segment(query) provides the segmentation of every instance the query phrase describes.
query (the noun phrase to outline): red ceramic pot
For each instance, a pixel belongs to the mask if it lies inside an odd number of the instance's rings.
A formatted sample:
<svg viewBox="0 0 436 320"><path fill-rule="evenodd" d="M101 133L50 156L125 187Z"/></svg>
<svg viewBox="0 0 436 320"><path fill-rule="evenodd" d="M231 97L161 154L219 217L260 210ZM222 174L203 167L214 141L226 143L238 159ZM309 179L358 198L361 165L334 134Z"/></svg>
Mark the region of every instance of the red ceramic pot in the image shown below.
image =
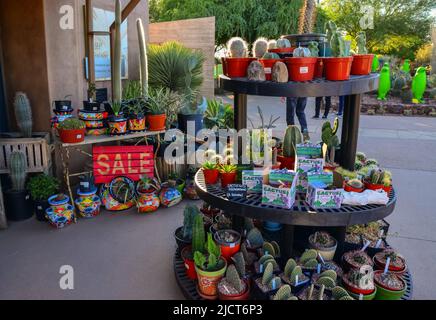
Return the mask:
<svg viewBox="0 0 436 320"><path fill-rule="evenodd" d="M313 57L293 57L291 58L286 58L285 60L288 68L289 76L290 81L302 82L306 81L310 81L314 79L315 66L318 59Z"/></svg>
<svg viewBox="0 0 436 320"><path fill-rule="evenodd" d="M289 48L283 48L269 49L268 51L272 53L283 54L292 54L294 50L295 49L291 47Z"/></svg>
<svg viewBox="0 0 436 320"><path fill-rule="evenodd" d="M246 289L243 294L237 295L228 295L221 293L218 289L218 296L219 300L227 301L230 300L249 300L250 296L250 288L248 279L243 281L246 283Z"/></svg>
<svg viewBox="0 0 436 320"><path fill-rule="evenodd" d="M380 189L384 190L384 185L380 184L373 184L366 181L364 181L365 188L370 190L377 191L375 190L380 190Z"/></svg>
<svg viewBox="0 0 436 320"><path fill-rule="evenodd" d="M224 58L222 59L223 67L223 73L227 76L231 78L246 77L247 75L247 71L249 64L253 61L258 59L255 58Z"/></svg>
<svg viewBox="0 0 436 320"><path fill-rule="evenodd" d="M212 185L217 183L218 182L219 174L219 170L217 169L202 169L206 184L210 184Z"/></svg>
<svg viewBox="0 0 436 320"><path fill-rule="evenodd" d="M350 192L361 193L364 191L364 188L361 188L359 189L351 186L345 182L344 183L344 187L343 187L346 192Z"/></svg>
<svg viewBox="0 0 436 320"><path fill-rule="evenodd" d="M391 264L389 265L389 269L388 271L401 275L404 274L407 268L405 261L403 261L403 267L398 267ZM384 271L386 264L387 263L384 263L378 259L377 258L377 254L373 257L373 261L377 269L382 270Z"/></svg>
<svg viewBox="0 0 436 320"><path fill-rule="evenodd" d="M392 190L392 186L383 186L383 190L387 193L389 194Z"/></svg>
<svg viewBox="0 0 436 320"><path fill-rule="evenodd" d="M222 188L226 188L229 184L234 184L236 180L237 172L233 172L231 173L221 173L221 182Z"/></svg>
<svg viewBox="0 0 436 320"><path fill-rule="evenodd" d="M147 116L147 120L149 128L149 131L164 131L166 127L166 116L165 114L162 114L158 115L149 115Z"/></svg>
<svg viewBox="0 0 436 320"><path fill-rule="evenodd" d="M316 63L315 66L314 78L323 78L324 71L324 67L323 58L318 58Z"/></svg>
<svg viewBox="0 0 436 320"><path fill-rule="evenodd" d="M197 275L196 271L195 264L194 260L192 259L187 258L187 257L191 251L192 246L188 246L184 248L181 253L181 256L184 262L186 273L187 277L192 280L196 280L197 279Z"/></svg>
<svg viewBox="0 0 436 320"><path fill-rule="evenodd" d="M63 143L79 143L84 141L85 137L85 133L86 129L84 127L83 129L73 130L68 130L58 129L59 135L60 138Z"/></svg>
<svg viewBox="0 0 436 320"><path fill-rule="evenodd" d="M334 81L341 81L348 80L351 72L351 68L353 57L326 57L328 58L323 58L323 60L325 71L325 76L327 80Z"/></svg>
<svg viewBox="0 0 436 320"><path fill-rule="evenodd" d="M279 59L260 59L259 62L263 65L265 73L266 79L267 81L271 81L272 79L272 71L274 64L280 61L283 62L283 60Z"/></svg>
<svg viewBox="0 0 436 320"><path fill-rule="evenodd" d="M214 235L215 242L216 242L220 245L221 251L221 255L227 262L231 262L231 258L240 250L241 237L240 233L237 232L233 230L218 230ZM221 236L225 232L233 234L236 239L234 242L230 243L224 241Z"/></svg>
<svg viewBox="0 0 436 320"><path fill-rule="evenodd" d="M277 157L278 161L281 163L280 168L280 169L284 169L293 170L295 169L295 158L290 157L278 156Z"/></svg>
<svg viewBox="0 0 436 320"><path fill-rule="evenodd" d="M353 60L351 70L351 74L354 75L367 75L371 73L373 58L374 60L374 55L372 54L367 54L359 55L359 54L353 56Z"/></svg>
<svg viewBox="0 0 436 320"><path fill-rule="evenodd" d="M348 275L344 275L342 279L342 282L345 288L349 291L358 295L362 294L364 295L368 295L374 292L375 290L375 288L371 289L362 289L355 286L346 278L347 276Z"/></svg>

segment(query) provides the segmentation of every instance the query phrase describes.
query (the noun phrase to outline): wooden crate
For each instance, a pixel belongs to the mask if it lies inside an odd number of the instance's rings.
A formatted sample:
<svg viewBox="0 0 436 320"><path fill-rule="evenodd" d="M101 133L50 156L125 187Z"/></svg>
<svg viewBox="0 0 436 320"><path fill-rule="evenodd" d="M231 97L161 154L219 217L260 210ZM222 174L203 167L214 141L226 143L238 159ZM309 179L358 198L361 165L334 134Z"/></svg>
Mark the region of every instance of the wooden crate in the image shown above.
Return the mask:
<svg viewBox="0 0 436 320"><path fill-rule="evenodd" d="M34 133L32 138L19 138L19 133L2 133L0 139L0 174L5 174L10 172L8 166L11 153L15 151L24 151L27 157L27 173L39 173L41 172L48 173L52 165L51 152L52 148L50 145L50 133Z"/></svg>

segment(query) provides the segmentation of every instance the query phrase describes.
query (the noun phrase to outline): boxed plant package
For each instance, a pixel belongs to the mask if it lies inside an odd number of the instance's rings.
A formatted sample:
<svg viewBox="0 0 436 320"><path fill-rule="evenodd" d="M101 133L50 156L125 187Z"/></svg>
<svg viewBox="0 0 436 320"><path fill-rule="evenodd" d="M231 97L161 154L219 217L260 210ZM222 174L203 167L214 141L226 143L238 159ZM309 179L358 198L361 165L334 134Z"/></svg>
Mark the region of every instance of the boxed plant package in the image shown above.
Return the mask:
<svg viewBox="0 0 436 320"><path fill-rule="evenodd" d="M338 209L342 206L343 196L342 189L335 189L329 190L328 185L322 182L318 181L318 182L309 183L306 197L306 201L312 208L317 209Z"/></svg>
<svg viewBox="0 0 436 320"><path fill-rule="evenodd" d="M276 187L282 186L289 188L292 186L295 176L295 172L290 170L284 169L282 170L271 170L269 174L269 185Z"/></svg>
<svg viewBox="0 0 436 320"><path fill-rule="evenodd" d="M250 193L262 193L262 187L264 178L263 175L263 171L259 170L244 170L242 173L242 184L247 186L247 192Z"/></svg>
<svg viewBox="0 0 436 320"><path fill-rule="evenodd" d="M322 182L329 186L333 185L333 172L329 172L323 171L321 172L311 172L307 173L307 176L308 184L318 182Z"/></svg>
<svg viewBox="0 0 436 320"><path fill-rule="evenodd" d="M290 187L280 186L272 186L268 184L264 184L262 190L262 204L265 204L283 208L290 209L293 207L295 201L296 191L296 186L298 175L296 172L291 171L289 175L293 175L293 181Z"/></svg>
<svg viewBox="0 0 436 320"><path fill-rule="evenodd" d="M313 159L322 158L322 148L320 144L304 143L303 144L299 144L296 146L297 152L297 156L301 158L309 158Z"/></svg>
<svg viewBox="0 0 436 320"><path fill-rule="evenodd" d="M302 193L306 193L308 185L308 173L322 173L324 165L324 159L320 158L313 159L297 157L296 166L296 171L298 174L298 179L296 187L297 188L297 192Z"/></svg>

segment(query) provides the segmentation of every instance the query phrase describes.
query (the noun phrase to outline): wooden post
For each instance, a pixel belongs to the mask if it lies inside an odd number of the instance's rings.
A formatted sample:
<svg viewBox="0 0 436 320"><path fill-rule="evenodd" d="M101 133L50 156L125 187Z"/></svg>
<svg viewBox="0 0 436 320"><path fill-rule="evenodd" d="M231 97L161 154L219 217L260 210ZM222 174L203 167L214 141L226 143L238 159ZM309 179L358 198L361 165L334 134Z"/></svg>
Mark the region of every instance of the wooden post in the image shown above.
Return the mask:
<svg viewBox="0 0 436 320"><path fill-rule="evenodd" d="M1 183L1 179L0 181L0 229L6 229L7 227L7 222L5 208L4 209L3 195Z"/></svg>
<svg viewBox="0 0 436 320"><path fill-rule="evenodd" d="M94 44L93 23L93 11L92 0L86 0L86 19L87 40L87 45L88 67L88 81L91 83L95 83L95 65L94 48Z"/></svg>

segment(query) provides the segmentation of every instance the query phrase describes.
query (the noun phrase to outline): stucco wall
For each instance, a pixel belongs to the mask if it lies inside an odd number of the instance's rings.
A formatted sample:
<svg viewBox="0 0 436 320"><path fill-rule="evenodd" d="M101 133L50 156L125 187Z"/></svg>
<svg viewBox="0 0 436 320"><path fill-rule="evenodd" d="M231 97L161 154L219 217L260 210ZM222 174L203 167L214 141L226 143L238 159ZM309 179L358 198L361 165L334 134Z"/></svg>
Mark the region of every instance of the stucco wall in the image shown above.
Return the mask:
<svg viewBox="0 0 436 320"><path fill-rule="evenodd" d="M204 76L204 82L200 92L206 97L211 98L214 96L214 82L213 78L215 43L215 17L207 17L209 18L192 19L158 23L153 23L149 25L149 33L150 43L161 43L172 40L179 41L189 48L202 50L206 57L206 61L203 72Z"/></svg>

